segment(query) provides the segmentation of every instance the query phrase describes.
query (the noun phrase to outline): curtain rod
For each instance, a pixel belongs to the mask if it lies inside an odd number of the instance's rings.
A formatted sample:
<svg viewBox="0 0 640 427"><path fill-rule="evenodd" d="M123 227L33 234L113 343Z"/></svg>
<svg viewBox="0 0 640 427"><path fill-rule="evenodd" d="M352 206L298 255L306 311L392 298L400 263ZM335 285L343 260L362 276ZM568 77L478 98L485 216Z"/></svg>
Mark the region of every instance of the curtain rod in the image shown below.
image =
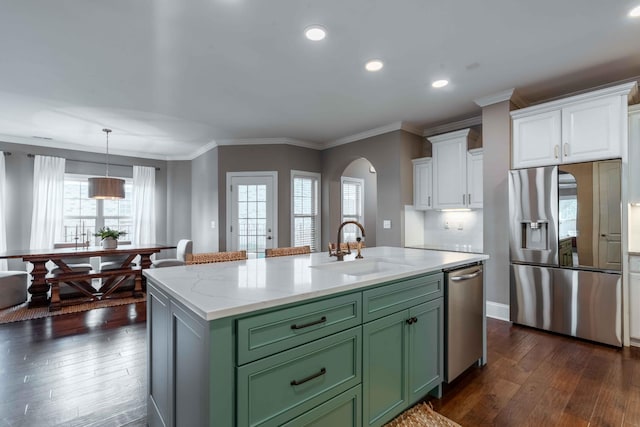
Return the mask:
<svg viewBox="0 0 640 427"><path fill-rule="evenodd" d="M96 161L85 160L65 159L68 161L86 163L105 165L105 163ZM133 167L133 165L129 165L119 164L110 163L110 166L131 167ZM28 156L26 157L33 158L35 157L35 155L30 153L26 155ZM155 167L156 172L157 171L161 170L160 169L159 167Z"/></svg>

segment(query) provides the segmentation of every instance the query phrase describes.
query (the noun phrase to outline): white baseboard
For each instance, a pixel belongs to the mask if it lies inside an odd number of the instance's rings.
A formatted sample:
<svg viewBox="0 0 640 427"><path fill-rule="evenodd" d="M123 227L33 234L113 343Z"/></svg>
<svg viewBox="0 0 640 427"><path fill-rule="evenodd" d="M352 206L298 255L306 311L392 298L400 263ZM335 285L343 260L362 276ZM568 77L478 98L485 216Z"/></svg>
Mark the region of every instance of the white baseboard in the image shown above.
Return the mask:
<svg viewBox="0 0 640 427"><path fill-rule="evenodd" d="M508 321L510 320L510 308L508 304L504 304L490 301L486 301L486 313L487 317L495 318L499 320Z"/></svg>

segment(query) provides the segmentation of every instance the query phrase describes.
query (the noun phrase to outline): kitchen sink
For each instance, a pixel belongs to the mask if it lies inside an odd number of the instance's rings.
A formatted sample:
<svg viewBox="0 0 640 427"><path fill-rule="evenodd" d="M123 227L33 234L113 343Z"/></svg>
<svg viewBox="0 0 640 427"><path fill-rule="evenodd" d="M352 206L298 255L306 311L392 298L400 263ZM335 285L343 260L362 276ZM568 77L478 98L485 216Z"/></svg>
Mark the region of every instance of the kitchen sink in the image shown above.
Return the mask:
<svg viewBox="0 0 640 427"><path fill-rule="evenodd" d="M340 274L355 276L361 276L380 273L398 271L405 271L415 267L408 265L381 259L362 259L364 260L338 261L309 266L312 268L334 272Z"/></svg>

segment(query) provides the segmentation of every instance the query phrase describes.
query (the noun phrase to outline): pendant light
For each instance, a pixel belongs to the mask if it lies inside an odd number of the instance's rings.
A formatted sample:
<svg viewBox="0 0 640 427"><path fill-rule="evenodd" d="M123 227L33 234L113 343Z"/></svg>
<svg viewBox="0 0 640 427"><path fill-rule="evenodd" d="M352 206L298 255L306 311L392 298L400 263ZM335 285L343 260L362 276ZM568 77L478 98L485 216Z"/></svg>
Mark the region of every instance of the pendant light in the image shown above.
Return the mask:
<svg viewBox="0 0 640 427"><path fill-rule="evenodd" d="M125 192L124 188L125 180L118 178L113 178L109 177L109 134L113 130L104 128L103 130L106 134L106 177L93 177L88 179L88 192L89 198L96 199L112 199L110 200L123 199L125 196Z"/></svg>

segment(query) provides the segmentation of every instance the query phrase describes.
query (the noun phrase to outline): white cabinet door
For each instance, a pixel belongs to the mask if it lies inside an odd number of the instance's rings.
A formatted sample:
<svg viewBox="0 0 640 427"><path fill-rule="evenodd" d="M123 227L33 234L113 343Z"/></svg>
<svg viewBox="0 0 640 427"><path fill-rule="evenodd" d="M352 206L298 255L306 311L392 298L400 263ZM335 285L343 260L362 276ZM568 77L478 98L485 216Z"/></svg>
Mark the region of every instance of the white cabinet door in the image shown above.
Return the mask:
<svg viewBox="0 0 640 427"><path fill-rule="evenodd" d="M467 155L467 206L470 208L483 208L483 158L482 149L471 149Z"/></svg>
<svg viewBox="0 0 640 427"><path fill-rule="evenodd" d="M515 118L513 121L513 140L512 167L515 169L557 164L561 161L560 155L561 135L561 114L560 110L555 110L542 113Z"/></svg>
<svg viewBox="0 0 640 427"><path fill-rule="evenodd" d="M640 273L630 273L630 305L629 303L630 310L630 331L629 329L630 338L640 341Z"/></svg>
<svg viewBox="0 0 640 427"><path fill-rule="evenodd" d="M465 208L467 197L466 184L467 137L466 136L434 143L432 147L433 161L433 186L434 208L437 209Z"/></svg>
<svg viewBox="0 0 640 427"><path fill-rule="evenodd" d="M630 203L640 203L640 104L630 107L629 108L629 158L628 162L629 168L629 197L628 199Z"/></svg>
<svg viewBox="0 0 640 427"><path fill-rule="evenodd" d="M622 137L622 114L623 102L626 102L626 97L612 96L568 105L562 109L562 162L571 163L621 157Z"/></svg>
<svg viewBox="0 0 640 427"><path fill-rule="evenodd" d="M414 185L414 208L417 210L425 210L432 209L432 159L430 158L413 159Z"/></svg>

